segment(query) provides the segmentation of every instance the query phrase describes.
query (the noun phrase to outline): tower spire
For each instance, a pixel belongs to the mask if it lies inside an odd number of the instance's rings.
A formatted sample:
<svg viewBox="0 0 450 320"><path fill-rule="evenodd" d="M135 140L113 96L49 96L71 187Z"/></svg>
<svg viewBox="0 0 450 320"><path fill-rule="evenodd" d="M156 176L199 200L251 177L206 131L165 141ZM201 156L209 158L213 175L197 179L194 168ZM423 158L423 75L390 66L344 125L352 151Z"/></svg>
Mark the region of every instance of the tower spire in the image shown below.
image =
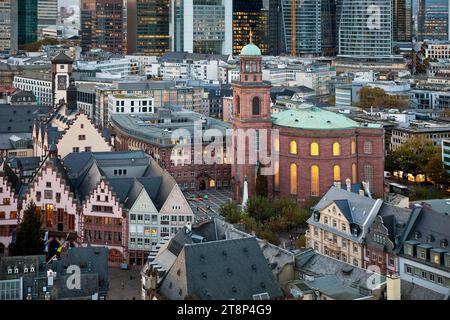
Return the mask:
<svg viewBox="0 0 450 320"><path fill-rule="evenodd" d="M250 31L249 35L250 39L249 40L250 44L253 44L253 32L251 28Z"/></svg>

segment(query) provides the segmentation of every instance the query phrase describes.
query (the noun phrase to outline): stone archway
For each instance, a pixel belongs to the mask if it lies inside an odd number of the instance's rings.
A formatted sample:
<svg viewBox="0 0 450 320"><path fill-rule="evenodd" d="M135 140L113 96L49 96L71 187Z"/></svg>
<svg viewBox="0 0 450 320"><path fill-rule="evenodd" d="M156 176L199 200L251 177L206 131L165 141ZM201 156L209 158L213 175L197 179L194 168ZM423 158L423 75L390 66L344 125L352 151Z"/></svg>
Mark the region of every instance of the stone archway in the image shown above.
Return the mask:
<svg viewBox="0 0 450 320"><path fill-rule="evenodd" d="M122 253L118 250L113 248L109 250L108 255L108 260L109 264L116 265L118 265L123 262L122 255Z"/></svg>

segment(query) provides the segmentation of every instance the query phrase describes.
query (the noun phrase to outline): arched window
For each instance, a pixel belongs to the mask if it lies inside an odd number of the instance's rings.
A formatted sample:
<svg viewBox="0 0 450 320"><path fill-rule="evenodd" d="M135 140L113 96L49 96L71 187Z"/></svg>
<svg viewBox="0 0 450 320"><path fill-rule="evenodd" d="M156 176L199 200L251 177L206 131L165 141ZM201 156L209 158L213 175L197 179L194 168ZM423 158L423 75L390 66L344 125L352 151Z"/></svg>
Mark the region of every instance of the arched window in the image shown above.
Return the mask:
<svg viewBox="0 0 450 320"><path fill-rule="evenodd" d="M275 190L279 190L280 183L279 166L279 161L275 161L274 170L275 170L274 174L274 178Z"/></svg>
<svg viewBox="0 0 450 320"><path fill-rule="evenodd" d="M319 168L317 165L313 165L312 167L311 165L311 195L314 196L319 196Z"/></svg>
<svg viewBox="0 0 450 320"><path fill-rule="evenodd" d="M240 112L240 96L236 96L236 104L235 102L236 110L236 114L238 114L239 116Z"/></svg>
<svg viewBox="0 0 450 320"><path fill-rule="evenodd" d="M340 156L341 152L340 148L340 144L338 142L334 142L336 143L333 143L333 156Z"/></svg>
<svg viewBox="0 0 450 320"><path fill-rule="evenodd" d="M340 166L338 165L334 165L333 169L333 173L334 181L339 181L341 180L340 175Z"/></svg>
<svg viewBox="0 0 450 320"><path fill-rule="evenodd" d="M260 113L260 99L258 97L254 97L252 101L252 114L255 115L259 115Z"/></svg>
<svg viewBox="0 0 450 320"><path fill-rule="evenodd" d="M373 167L371 164L367 163L364 166L364 180L368 182L369 182L370 189L372 190L373 186Z"/></svg>
<svg viewBox="0 0 450 320"><path fill-rule="evenodd" d="M351 144L351 154L355 154L356 152L356 140L354 139L352 139Z"/></svg>
<svg viewBox="0 0 450 320"><path fill-rule="evenodd" d="M357 168L356 163L353 163L352 166L352 183L357 183Z"/></svg>
<svg viewBox="0 0 450 320"><path fill-rule="evenodd" d="M372 142L368 141L365 141L364 144L364 153L367 154L372 154Z"/></svg>
<svg viewBox="0 0 450 320"><path fill-rule="evenodd" d="M293 194L297 194L297 165L294 163L293 162L290 166L290 193Z"/></svg>
<svg viewBox="0 0 450 320"><path fill-rule="evenodd" d="M290 143L290 153L293 154L297 154L297 144L295 140L292 140Z"/></svg>
<svg viewBox="0 0 450 320"><path fill-rule="evenodd" d="M310 149L310 155L313 156L318 156L319 154L319 147L318 143L314 142L312 144L311 142Z"/></svg>

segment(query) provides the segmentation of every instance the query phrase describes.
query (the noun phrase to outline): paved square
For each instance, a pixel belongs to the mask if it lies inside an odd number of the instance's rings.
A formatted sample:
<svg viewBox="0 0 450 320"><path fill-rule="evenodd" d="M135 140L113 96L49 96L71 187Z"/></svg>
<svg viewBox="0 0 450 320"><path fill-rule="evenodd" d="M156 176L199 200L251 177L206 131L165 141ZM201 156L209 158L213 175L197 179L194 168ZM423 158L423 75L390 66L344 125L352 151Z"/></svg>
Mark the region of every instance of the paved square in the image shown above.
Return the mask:
<svg viewBox="0 0 450 320"><path fill-rule="evenodd" d="M231 188L223 188L219 190L206 190L191 192L183 192L190 205L194 213L195 218L195 222L200 222L205 220L209 220L211 217L222 218L219 212L219 210L225 202L231 201ZM205 194L209 199L204 199ZM201 199L196 196L200 195Z"/></svg>

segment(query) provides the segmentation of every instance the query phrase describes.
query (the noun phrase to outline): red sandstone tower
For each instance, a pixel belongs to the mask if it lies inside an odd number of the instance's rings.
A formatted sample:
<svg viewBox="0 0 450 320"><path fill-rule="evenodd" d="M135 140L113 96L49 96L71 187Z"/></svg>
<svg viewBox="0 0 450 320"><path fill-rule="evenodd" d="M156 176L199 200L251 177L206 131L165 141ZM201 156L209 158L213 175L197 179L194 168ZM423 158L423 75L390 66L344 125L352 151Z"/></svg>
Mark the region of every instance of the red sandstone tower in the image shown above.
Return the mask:
<svg viewBox="0 0 450 320"><path fill-rule="evenodd" d="M249 156L251 153L260 154L263 144L258 142L265 138L267 150L270 150L270 134L272 126L270 110L270 83L262 81L262 61L260 48L251 43L242 49L240 56L240 80L233 83L233 95L234 99L233 103L232 124L233 131L232 144L233 159L232 166L232 177L233 199L239 203L242 202L243 189L245 177L247 177L248 183L248 195L251 196L255 194L255 187L257 166L255 162L251 160ZM273 177L268 176L268 190L272 189L272 183ZM270 155L270 151L266 151L265 154ZM245 155L245 162L241 161ZM255 160L260 160L257 155ZM260 129L266 129L266 133Z"/></svg>

